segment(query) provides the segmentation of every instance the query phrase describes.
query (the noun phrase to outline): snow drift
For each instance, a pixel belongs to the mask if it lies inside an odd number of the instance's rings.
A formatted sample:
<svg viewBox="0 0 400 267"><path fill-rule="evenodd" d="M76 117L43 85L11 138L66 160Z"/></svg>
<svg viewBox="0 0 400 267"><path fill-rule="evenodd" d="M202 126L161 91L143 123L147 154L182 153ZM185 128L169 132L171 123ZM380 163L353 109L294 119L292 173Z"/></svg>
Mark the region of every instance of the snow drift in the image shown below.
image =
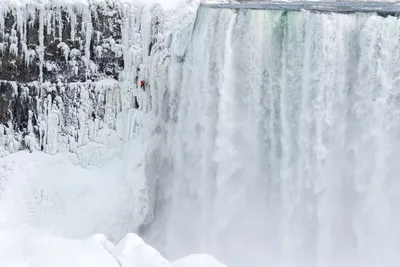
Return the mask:
<svg viewBox="0 0 400 267"><path fill-rule="evenodd" d="M136 232L153 220L156 195L156 177L146 179L154 174L147 161L157 147L159 137L155 135L158 124L157 110L164 108L158 105L157 96L164 94L169 62L183 57L189 41L199 3L195 1L186 6L180 6L177 12L158 4L138 5L130 1L8 1L0 4L0 53L2 60L0 75L0 210L0 225L30 225L52 234L74 238L82 238L96 232L103 232L113 241L117 241L128 232ZM143 79L147 83L145 91L138 85Z"/></svg>
<svg viewBox="0 0 400 267"><path fill-rule="evenodd" d="M0 265L10 267L72 267L133 267L131 266L143 267L227 267L210 256L206 255L190 255L183 259L170 263L158 253L155 249L148 245L138 236L132 233L127 234L116 246L107 240L105 236L101 234L96 234L89 238L84 240L77 240L57 237L48 235L29 229L21 229L16 232L0 230Z"/></svg>

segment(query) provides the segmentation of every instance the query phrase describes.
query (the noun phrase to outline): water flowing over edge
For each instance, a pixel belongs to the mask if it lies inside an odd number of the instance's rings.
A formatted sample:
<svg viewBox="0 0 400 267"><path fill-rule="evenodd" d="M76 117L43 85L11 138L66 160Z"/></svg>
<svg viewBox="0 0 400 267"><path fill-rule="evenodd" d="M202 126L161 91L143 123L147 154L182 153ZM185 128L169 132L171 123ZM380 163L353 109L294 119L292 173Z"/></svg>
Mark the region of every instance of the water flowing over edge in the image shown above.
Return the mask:
<svg viewBox="0 0 400 267"><path fill-rule="evenodd" d="M303 263L307 266L328 266L340 264L368 264L373 266L383 261L392 267L396 259L394 251L400 246L400 237L396 228L399 208L398 199L399 185L396 178L398 150L398 83L399 61L398 42L399 22L397 18L363 14L346 15L299 12L214 9L202 7L199 11L192 39L182 69L178 70L180 79L171 81L170 88L179 88L158 101L164 106L165 133L161 153L166 153L161 161L163 178L159 187L159 224L155 223L151 227L163 229L159 233L169 254L178 256L185 250L205 251L221 257L233 266L260 266L272 259L283 264Z"/></svg>

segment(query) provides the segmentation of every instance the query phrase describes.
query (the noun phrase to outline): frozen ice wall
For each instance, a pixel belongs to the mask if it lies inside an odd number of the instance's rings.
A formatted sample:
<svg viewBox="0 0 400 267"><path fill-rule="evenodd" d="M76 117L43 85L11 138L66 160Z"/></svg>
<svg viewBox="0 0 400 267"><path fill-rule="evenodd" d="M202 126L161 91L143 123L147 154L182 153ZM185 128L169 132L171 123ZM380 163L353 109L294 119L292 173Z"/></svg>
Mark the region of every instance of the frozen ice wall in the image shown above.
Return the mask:
<svg viewBox="0 0 400 267"><path fill-rule="evenodd" d="M186 26L190 30L195 16L189 17L188 23L174 27L178 16L175 11L165 9L159 4L134 6L131 1L46 1L42 2L28 1L12 1L2 3L0 7L0 57L0 157L22 149L37 150L52 154L62 151L73 152L92 141L113 146L120 141L131 140L142 124L142 115L151 109L151 93L156 93L157 81L166 75L165 69L171 54L170 49L175 49L179 54L185 45L182 40L188 33L184 31ZM140 83L143 79L146 83L146 88L140 88ZM171 46L171 39L176 40L177 44Z"/></svg>
<svg viewBox="0 0 400 267"><path fill-rule="evenodd" d="M198 5L196 1L189 5L171 9L159 4L136 5L131 1L101 1L1 1L0 6L0 227L19 227L26 224L41 229L48 233L75 238L84 238L96 232L102 232L113 241L117 241L128 232L135 231L152 220L155 196L156 177L152 168L148 168L147 154L151 155L157 146L157 115L165 106L158 106L157 98L165 94L170 61L182 60L191 35ZM146 82L145 88L140 87L141 80Z"/></svg>
<svg viewBox="0 0 400 267"><path fill-rule="evenodd" d="M399 125L400 20L394 16L383 17L372 14L320 14L305 12L287 12L217 9L201 7L188 51L182 65L177 61L170 62L170 81L167 92L159 100L164 121L162 128L165 132L159 150L161 155L156 164L160 169L160 182L156 218L147 234L171 257L179 257L194 251L211 253L232 266L303 266L396 266L399 262L397 251L400 247L399 163L400 151Z"/></svg>

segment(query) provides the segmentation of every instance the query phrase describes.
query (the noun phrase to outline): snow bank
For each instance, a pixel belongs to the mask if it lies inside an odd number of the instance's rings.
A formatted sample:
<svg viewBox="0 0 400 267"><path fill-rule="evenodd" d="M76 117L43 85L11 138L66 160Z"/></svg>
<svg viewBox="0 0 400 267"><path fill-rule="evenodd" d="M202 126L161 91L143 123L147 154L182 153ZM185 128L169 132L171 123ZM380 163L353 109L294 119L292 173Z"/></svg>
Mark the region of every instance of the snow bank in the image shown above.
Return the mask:
<svg viewBox="0 0 400 267"><path fill-rule="evenodd" d="M111 255L105 251L103 247L97 242L93 238L85 240L75 240L47 235L31 230L26 229L13 232L11 231L0 230L0 266L15 267L72 267L120 267Z"/></svg>
<svg viewBox="0 0 400 267"><path fill-rule="evenodd" d="M56 155L50 155L38 152L30 153L22 151L0 159L0 227L18 227L29 225L50 234L74 238L83 238L97 232L105 233L113 240L120 240L127 232L134 231L150 217L153 212L148 200L149 199L143 167L144 148L141 140L133 140L128 142L121 148L111 148L101 145L92 143L85 147L80 148L76 154L68 153L60 153Z"/></svg>
<svg viewBox="0 0 400 267"><path fill-rule="evenodd" d="M18 231L0 230L0 266L15 267L107 267L215 267L227 267L219 263L209 255L192 255L171 263L164 259L157 250L147 244L138 236L132 233L127 234L115 247L103 234L96 234L87 239L81 240L68 239L44 234L32 229L24 228Z"/></svg>

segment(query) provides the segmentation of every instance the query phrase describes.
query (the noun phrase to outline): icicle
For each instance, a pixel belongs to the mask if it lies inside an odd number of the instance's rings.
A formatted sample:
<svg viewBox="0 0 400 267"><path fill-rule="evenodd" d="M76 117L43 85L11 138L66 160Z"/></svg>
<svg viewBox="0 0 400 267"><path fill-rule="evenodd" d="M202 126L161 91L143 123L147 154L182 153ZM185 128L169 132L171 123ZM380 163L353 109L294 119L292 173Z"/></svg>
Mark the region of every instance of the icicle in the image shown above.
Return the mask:
<svg viewBox="0 0 400 267"><path fill-rule="evenodd" d="M46 31L47 35L52 35L52 28L53 24L52 23L52 19L54 16L52 15L53 11L54 10L50 7L48 7L49 11L50 12L46 12L46 21L45 19Z"/></svg>
<svg viewBox="0 0 400 267"><path fill-rule="evenodd" d="M18 95L18 86L16 82L12 81L8 82L10 83L13 89L13 93L14 97L17 97Z"/></svg>
<svg viewBox="0 0 400 267"><path fill-rule="evenodd" d="M85 51L85 55L86 61L85 59L85 64L87 68L86 74L86 78L87 78L89 74L88 69L89 71L90 55L90 50L91 40L93 29L91 18L89 10L87 10L84 14L84 25L86 25Z"/></svg>
<svg viewBox="0 0 400 267"><path fill-rule="evenodd" d="M90 64L89 68L91 72L92 74L93 72L93 74L98 72L98 65L91 61L90 60Z"/></svg>
<svg viewBox="0 0 400 267"><path fill-rule="evenodd" d="M75 60L73 60L72 64L74 65L72 69L75 76L78 76L79 71L79 67Z"/></svg>
<svg viewBox="0 0 400 267"><path fill-rule="evenodd" d="M97 42L96 44L99 45L100 44L101 32L100 31L96 31L96 36L97 40L96 38Z"/></svg>
<svg viewBox="0 0 400 267"><path fill-rule="evenodd" d="M68 62L68 58L70 53L70 49L68 45L66 43L62 42L60 42L57 46L58 49L61 49L66 62Z"/></svg>
<svg viewBox="0 0 400 267"><path fill-rule="evenodd" d="M34 136L32 121L33 117L33 113L30 109L28 112L28 119L27 134L24 139L26 147L30 150L30 152L36 151L38 149L37 147L37 143L35 135Z"/></svg>
<svg viewBox="0 0 400 267"><path fill-rule="evenodd" d="M58 30L59 40L62 41L62 37L63 25L62 14L62 10L60 6L58 9L57 16L58 26Z"/></svg>
<svg viewBox="0 0 400 267"><path fill-rule="evenodd" d="M25 62L25 66L27 67L31 66L32 63L34 58L36 57L36 52L33 50L25 50L24 55ZM25 45L24 48L25 49L27 49L26 44L22 44Z"/></svg>
<svg viewBox="0 0 400 267"><path fill-rule="evenodd" d="M27 21L26 12L24 12L23 22L22 27L21 42L26 43L27 41L27 29L28 25Z"/></svg>
<svg viewBox="0 0 400 267"><path fill-rule="evenodd" d="M103 47L101 46L96 46L95 51L95 56L98 58L102 58Z"/></svg>
<svg viewBox="0 0 400 267"><path fill-rule="evenodd" d="M28 48L25 42L22 42L21 45L22 49L22 53L25 54L27 53L28 49Z"/></svg>
<svg viewBox="0 0 400 267"><path fill-rule="evenodd" d="M76 15L75 13L71 7L69 7L69 13L71 29L70 35L71 35L70 37L71 41L75 41L75 37L77 21Z"/></svg>
<svg viewBox="0 0 400 267"><path fill-rule="evenodd" d="M44 18L46 10L44 6L41 6L39 13L39 32L38 30L39 37L38 35L39 41L39 50L39 72L40 70L39 79L40 83L44 82L43 81L43 74L44 54Z"/></svg>
<svg viewBox="0 0 400 267"><path fill-rule="evenodd" d="M11 36L9 36L10 47L9 52L11 56L17 57L18 55L18 40L17 33L15 29L12 29L11 32Z"/></svg>
<svg viewBox="0 0 400 267"><path fill-rule="evenodd" d="M29 18L28 27L29 28L31 29L34 28L36 17L36 10L34 9L32 9L29 14Z"/></svg>
<svg viewBox="0 0 400 267"><path fill-rule="evenodd" d="M13 42L10 46L10 55L16 57L18 56L18 45L14 43Z"/></svg>
<svg viewBox="0 0 400 267"><path fill-rule="evenodd" d="M26 27L27 19L26 15L27 11L25 5L24 8L20 7L21 8L17 8L16 13L14 16L16 18L17 24L17 31L20 32L21 40L23 42L27 41L26 40Z"/></svg>
<svg viewBox="0 0 400 267"><path fill-rule="evenodd" d="M2 34L4 34L5 26L5 18L8 11L8 10L5 5L4 7L3 5L1 6L0 7L0 30Z"/></svg>

